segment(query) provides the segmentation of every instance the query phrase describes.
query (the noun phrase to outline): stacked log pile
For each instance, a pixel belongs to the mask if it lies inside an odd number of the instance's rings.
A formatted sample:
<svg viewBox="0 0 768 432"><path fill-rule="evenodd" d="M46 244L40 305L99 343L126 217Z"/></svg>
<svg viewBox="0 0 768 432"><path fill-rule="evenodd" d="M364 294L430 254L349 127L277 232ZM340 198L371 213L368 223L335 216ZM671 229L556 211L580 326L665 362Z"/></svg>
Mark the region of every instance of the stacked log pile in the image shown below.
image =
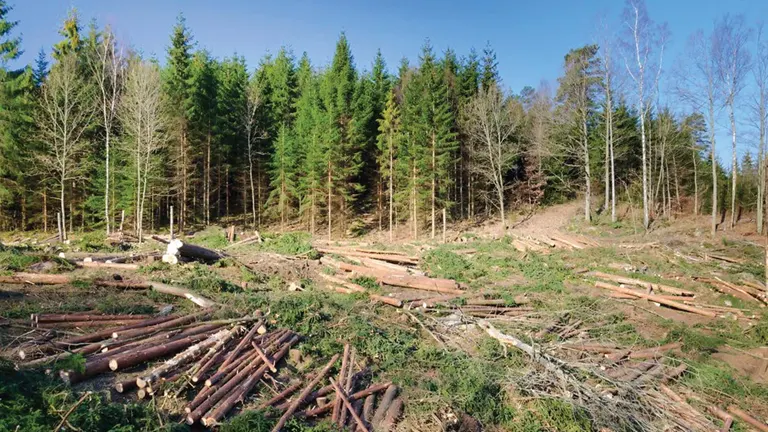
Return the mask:
<svg viewBox="0 0 768 432"><path fill-rule="evenodd" d="M17 348L18 368L44 365L78 353L86 359L83 370L63 370L58 373L66 384L73 384L109 373L120 373L140 368L140 372L129 378L115 380L114 391L124 394L135 393L138 399L160 396L177 396L190 387L198 389L185 406L187 424L199 423L210 428L215 425L259 388L267 375L274 383L281 371L282 360L301 337L289 329L279 328L268 331L260 312L239 319L211 320L212 309L205 309L194 314L158 316L82 314L33 314L31 320L38 326L46 323L65 324L73 322L87 322L92 327L114 326L81 335L61 338L53 332ZM309 418L327 415L333 412L334 420L341 429L389 431L395 426L403 410L403 400L397 397L398 388L389 383L364 385L364 372L356 368L355 353L348 344L342 356L336 355L319 373L306 377L307 385L297 382L287 385L282 391L259 404L258 409L273 408L272 412L281 413L278 430L292 417ZM320 388L315 388L325 381L340 356L342 360L339 375ZM376 393L385 392L374 414ZM117 327L113 323L131 321Z"/></svg>

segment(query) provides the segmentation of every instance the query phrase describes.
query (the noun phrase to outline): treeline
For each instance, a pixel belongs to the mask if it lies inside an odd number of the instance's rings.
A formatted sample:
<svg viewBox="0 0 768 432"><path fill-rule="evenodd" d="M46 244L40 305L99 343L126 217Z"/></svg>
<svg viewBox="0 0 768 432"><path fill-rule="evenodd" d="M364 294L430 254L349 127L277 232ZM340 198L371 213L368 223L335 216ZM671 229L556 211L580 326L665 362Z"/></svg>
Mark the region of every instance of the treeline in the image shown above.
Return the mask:
<svg viewBox="0 0 768 432"><path fill-rule="evenodd" d="M586 220L601 212L618 221L617 201L643 206L647 226L652 220L712 207L713 221L729 208L751 211L764 197L764 138L761 134L757 159L749 154L733 166L740 180L719 168L714 152L713 127L702 104L694 106L684 115L658 103L658 80L663 68L652 60L663 44L640 3L630 0L624 13L643 25L637 47L649 47L628 70L611 49L615 41L577 48L566 54L556 90L546 84L512 93L502 87L494 51L490 47L461 56L449 49L438 55L427 40L415 65L404 59L395 71L387 67L380 51L367 67L356 65L346 36L340 35L331 65L313 65L306 52L298 58L288 48L264 57L252 72L241 56L219 59L197 45L182 17L174 27L164 65L119 42L109 28L100 29L93 21L86 30L73 10L60 30L63 39L52 48L50 66L43 50L34 64L20 70L0 68L0 230L54 229L60 220L65 230L133 228L138 234L167 224L172 212L180 229L236 220L257 227L267 223L336 235L372 228L392 231L400 227L414 237L437 234L447 222L499 216L505 225L509 209L519 210L584 195ZM4 65L20 56L21 46L9 6L0 0L0 55ZM735 185L733 202L727 199L729 179ZM591 197L603 195L604 202L594 203Z"/></svg>

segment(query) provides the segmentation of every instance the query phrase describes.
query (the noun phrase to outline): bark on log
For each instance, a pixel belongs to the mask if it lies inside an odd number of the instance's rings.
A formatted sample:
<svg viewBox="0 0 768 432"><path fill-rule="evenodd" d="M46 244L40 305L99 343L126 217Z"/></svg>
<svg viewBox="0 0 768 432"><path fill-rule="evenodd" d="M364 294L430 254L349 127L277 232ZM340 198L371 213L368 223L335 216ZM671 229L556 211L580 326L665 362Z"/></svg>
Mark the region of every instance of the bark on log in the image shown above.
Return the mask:
<svg viewBox="0 0 768 432"><path fill-rule="evenodd" d="M279 420L272 430L272 432L279 432L284 427L286 422L292 417L298 407L320 381L322 381L339 358L339 354L335 354L331 359L323 368L322 370L318 372L313 380L305 387L297 398L288 408Z"/></svg>
<svg viewBox="0 0 768 432"><path fill-rule="evenodd" d="M394 263L409 264L415 265L419 263L418 257L413 257L402 255L386 254L370 253L344 249L323 247L317 247L314 249L323 254L334 254L347 257L370 258Z"/></svg>
<svg viewBox="0 0 768 432"><path fill-rule="evenodd" d="M204 350L216 344L230 335L232 331L228 329L224 329L210 336L204 340L186 348L184 351L176 355L172 358L166 361L160 366L153 369L149 374L137 377L136 380L138 387L143 388L152 384L176 368L193 360L202 354Z"/></svg>
<svg viewBox="0 0 768 432"><path fill-rule="evenodd" d="M189 346L205 339L208 335L196 335L159 345L139 348L138 349L123 353L109 359L109 369L115 371L123 369L160 357L173 354L185 349Z"/></svg>
<svg viewBox="0 0 768 432"><path fill-rule="evenodd" d="M342 270L353 272L362 276L366 276L374 278L380 283L396 286L452 294L464 294L464 290L459 290L456 281L448 279L431 278L424 276L393 274L387 271L365 267L327 259L324 256L320 261L325 264L334 266Z"/></svg>
<svg viewBox="0 0 768 432"><path fill-rule="evenodd" d="M108 280L98 279L93 282L96 286L116 288L129 289L151 289L151 285L149 282L139 281L132 281L120 280L122 281Z"/></svg>
<svg viewBox="0 0 768 432"><path fill-rule="evenodd" d="M341 286L344 289L337 289L336 287L332 287L335 291L347 294L351 294L357 292L362 293L366 293L371 300L396 307L402 307L402 301L396 298L379 295L370 293L363 287L357 284L347 281L346 280L319 272L318 274L329 283L334 283Z"/></svg>
<svg viewBox="0 0 768 432"><path fill-rule="evenodd" d="M382 391L383 391L393 384L390 382L386 382L372 385L365 389L350 395L350 400L357 400ZM316 417L332 410L333 404L329 402L329 404L296 414L296 417ZM308 402L313 400L312 395L311 395L301 402ZM329 393L334 389L330 386L326 386ZM277 407L277 409L288 408L281 405Z"/></svg>
<svg viewBox="0 0 768 432"><path fill-rule="evenodd" d="M282 391L268 400L258 405L256 409L259 410L263 410L281 401L286 398L300 388L302 383L300 382L295 382L295 383L287 387Z"/></svg>
<svg viewBox="0 0 768 432"><path fill-rule="evenodd" d="M376 398L375 394L371 394L366 397L364 402L363 411L363 419L366 423L366 425L370 427L374 416Z"/></svg>
<svg viewBox="0 0 768 432"><path fill-rule="evenodd" d="M694 307L688 305L665 299L655 295L638 292L629 289L600 282L595 282L595 287L606 289L625 294L631 295L658 303L672 308L713 318L718 317L715 312Z"/></svg>
<svg viewBox="0 0 768 432"><path fill-rule="evenodd" d="M133 320L130 319L126 320L99 320L83 321L61 322L42 322L37 324L36 327L40 328L51 329L74 328L93 327L116 326L124 326L136 324L142 322L142 319L137 319Z"/></svg>
<svg viewBox="0 0 768 432"><path fill-rule="evenodd" d="M669 351L678 349L682 347L682 343L677 342L659 346L630 352L629 357L631 359L643 359L656 358L660 357Z"/></svg>
<svg viewBox="0 0 768 432"><path fill-rule="evenodd" d="M217 407L204 416L202 423L209 427L215 424L222 418L239 402L243 401L246 396L261 379L267 370L268 365L264 364L249 377L228 397ZM289 350L298 340L298 336L293 336L281 349L274 354L275 362L279 362Z"/></svg>
<svg viewBox="0 0 768 432"><path fill-rule="evenodd" d="M349 366L350 346L348 342L344 346L341 365L338 376L338 380L343 382L345 380L347 373L347 369ZM342 401L338 398L334 401L334 405L332 415L332 423L339 423L340 412L342 408Z"/></svg>
<svg viewBox="0 0 768 432"><path fill-rule="evenodd" d="M186 420L187 424L191 425L201 419L206 412L211 408L220 400L230 393L235 387L241 383L255 370L261 365L261 361L258 356L254 356L251 361L232 377L226 381L206 398L200 402L198 406L188 413ZM294 343L299 337L293 336L288 343L289 346ZM209 388L214 390L214 387Z"/></svg>
<svg viewBox="0 0 768 432"><path fill-rule="evenodd" d="M396 398L390 405L381 424L380 428L382 432L388 432L392 431L397 424L403 412L404 404L402 398Z"/></svg>
<svg viewBox="0 0 768 432"><path fill-rule="evenodd" d="M728 409L729 413L730 413L758 430L762 432L768 432L768 425L765 423L758 420L735 405L731 405Z"/></svg>
<svg viewBox="0 0 768 432"><path fill-rule="evenodd" d="M376 410L372 422L372 424L376 430L384 418L389 407L392 402L398 395L399 389L396 385L390 385L386 390Z"/></svg>
<svg viewBox="0 0 768 432"><path fill-rule="evenodd" d="M644 288L668 293L672 295L681 296L696 297L694 292L674 287L662 284L648 282L640 280L606 273L597 271L587 273L586 275L622 284L639 286Z"/></svg>
<svg viewBox="0 0 768 432"><path fill-rule="evenodd" d="M668 372L662 380L662 383L667 383L677 378L683 374L687 369L687 364L682 363L677 367Z"/></svg>
<svg viewBox="0 0 768 432"><path fill-rule="evenodd" d="M219 252L200 246L188 243L185 243L178 239L175 239L170 241L167 245L166 253L163 257L164 261L168 262L167 257L176 257L180 256L185 258L207 262L214 262L224 257Z"/></svg>
<svg viewBox="0 0 768 432"><path fill-rule="evenodd" d="M66 347L83 343L97 341L109 338L115 333L161 324L178 318L179 316L171 315L149 319L138 323L111 329L108 329L86 335L71 338L59 341L53 341L57 346Z"/></svg>
<svg viewBox="0 0 768 432"><path fill-rule="evenodd" d="M334 389L337 397L343 404L347 411L348 410L358 426L358 428L362 429L366 432L370 431L367 426L360 416L358 415L357 411L350 401L346 393L337 382L332 379L331 378L330 382ZM339 420L343 422L343 417Z"/></svg>
<svg viewBox="0 0 768 432"><path fill-rule="evenodd" d="M118 330L114 331L111 335L113 339L128 339L153 333L158 331L172 328L184 325L192 322L199 318L202 318L206 316L210 313L208 310L183 316L156 324L132 329L126 329L122 331Z"/></svg>
<svg viewBox="0 0 768 432"><path fill-rule="evenodd" d="M392 263L373 258L360 258L359 260L364 266L376 269L378 269L401 274L411 274L419 276L427 276L424 272L420 270Z"/></svg>
<svg viewBox="0 0 768 432"><path fill-rule="evenodd" d="M132 320L146 320L153 317L149 315L141 315L119 314L112 315L96 314L33 314L32 320L39 323L46 322L66 322L89 321L98 321L102 320L107 321Z"/></svg>
<svg viewBox="0 0 768 432"><path fill-rule="evenodd" d="M254 350L264 363L269 369L272 373L276 373L277 371L276 365L277 359L270 359L268 355L261 349L257 343L252 341L251 344Z"/></svg>
<svg viewBox="0 0 768 432"><path fill-rule="evenodd" d="M52 285L62 285L72 283L72 279L69 275L53 274L43 274L19 272L9 276L0 276L0 283L7 284L29 284Z"/></svg>
<svg viewBox="0 0 768 432"><path fill-rule="evenodd" d="M258 330L263 324L263 321L259 321L254 324L248 333L240 340L238 344L226 358L219 368L219 372L235 360L242 349L249 345L254 336Z"/></svg>
<svg viewBox="0 0 768 432"><path fill-rule="evenodd" d="M223 338L208 350L190 370L189 373L193 382L198 382L200 377L202 377L212 366L215 362L217 358L221 358L224 354L223 349L236 335L242 332L243 328L242 326L236 326Z"/></svg>
<svg viewBox="0 0 768 432"><path fill-rule="evenodd" d="M733 420L733 416L727 412L714 405L710 405L705 408L711 414L716 417L723 421L724 425L720 430L720 432L728 432L732 425Z"/></svg>
<svg viewBox="0 0 768 432"><path fill-rule="evenodd" d="M124 393L132 390L137 388L136 379L132 378L115 383L114 387L118 393Z"/></svg>

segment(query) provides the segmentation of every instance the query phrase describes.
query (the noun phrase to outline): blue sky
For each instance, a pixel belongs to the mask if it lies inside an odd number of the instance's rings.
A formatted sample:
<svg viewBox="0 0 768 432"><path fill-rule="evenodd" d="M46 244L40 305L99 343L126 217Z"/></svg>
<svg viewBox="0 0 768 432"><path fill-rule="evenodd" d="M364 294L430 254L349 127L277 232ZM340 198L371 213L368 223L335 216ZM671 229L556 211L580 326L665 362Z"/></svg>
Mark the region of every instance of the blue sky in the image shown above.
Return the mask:
<svg viewBox="0 0 768 432"><path fill-rule="evenodd" d="M618 22L624 4L623 0L475 1L400 0L380 1L358 0L319 1L177 0L8 0L14 8L9 18L21 21L18 30L22 35L24 52L21 63L32 62L40 48L48 50L60 38L57 31L69 8L76 7L85 23L94 17L100 25L110 24L120 38L144 53L164 61L171 30L179 13L183 12L199 47L208 48L217 58L237 53L245 57L250 67L254 67L266 52L275 52L284 45L292 48L297 56L306 50L316 66L330 61L339 32L346 31L359 69L369 68L376 51L380 48L391 70L395 71L402 56L415 61L425 39L429 38L438 52L450 47L460 55L466 54L472 46L481 51L488 41L496 51L503 83L515 92L527 85L536 86L543 78L554 84L561 71L563 57L568 50L594 41L599 17L603 15ZM768 19L768 0L647 0L649 14L656 22L667 22L671 31L671 43L665 62L671 66L690 34L697 29L711 30L714 20L726 13L744 14L753 23L760 19ZM727 147L724 136L718 140L721 148Z"/></svg>

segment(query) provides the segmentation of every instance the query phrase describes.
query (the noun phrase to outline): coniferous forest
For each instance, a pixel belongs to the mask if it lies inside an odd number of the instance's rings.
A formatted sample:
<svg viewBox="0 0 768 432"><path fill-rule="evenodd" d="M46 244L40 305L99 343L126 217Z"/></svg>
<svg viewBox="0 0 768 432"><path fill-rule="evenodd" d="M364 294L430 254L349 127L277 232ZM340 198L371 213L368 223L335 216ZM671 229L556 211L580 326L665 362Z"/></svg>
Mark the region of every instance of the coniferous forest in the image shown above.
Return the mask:
<svg viewBox="0 0 768 432"><path fill-rule="evenodd" d="M9 3L0 0L0 174L0 230L56 230L59 217L65 230L115 230L124 225L140 234L168 224L172 207L180 230L232 220L257 228L267 224L337 237L369 228L409 235L435 237L445 223L496 218L509 221L509 214L577 197L584 200L584 218L608 214L613 222L622 217L616 203L641 207L644 226L685 213L712 214L712 230L733 226L743 214L756 212L756 230L763 230L766 174L764 166L768 86L768 47L761 29L739 16L723 16L713 27L685 38L685 54L674 59L663 58L669 36L665 27L654 22L641 2L630 1L600 44L575 47L563 55L561 78L517 90L504 87L493 46L467 52L437 51L425 40L417 61L386 64L381 53L372 58L354 58L352 42L341 32L331 64L313 64L309 54L283 48L250 65L241 57L208 52L181 15L171 30L165 58L149 58L117 39L112 31L71 11L60 26L61 41L41 52L36 62L18 70L6 66L25 49ZM719 160L717 148L727 148L733 160ZM716 142L720 135L733 139Z"/></svg>

